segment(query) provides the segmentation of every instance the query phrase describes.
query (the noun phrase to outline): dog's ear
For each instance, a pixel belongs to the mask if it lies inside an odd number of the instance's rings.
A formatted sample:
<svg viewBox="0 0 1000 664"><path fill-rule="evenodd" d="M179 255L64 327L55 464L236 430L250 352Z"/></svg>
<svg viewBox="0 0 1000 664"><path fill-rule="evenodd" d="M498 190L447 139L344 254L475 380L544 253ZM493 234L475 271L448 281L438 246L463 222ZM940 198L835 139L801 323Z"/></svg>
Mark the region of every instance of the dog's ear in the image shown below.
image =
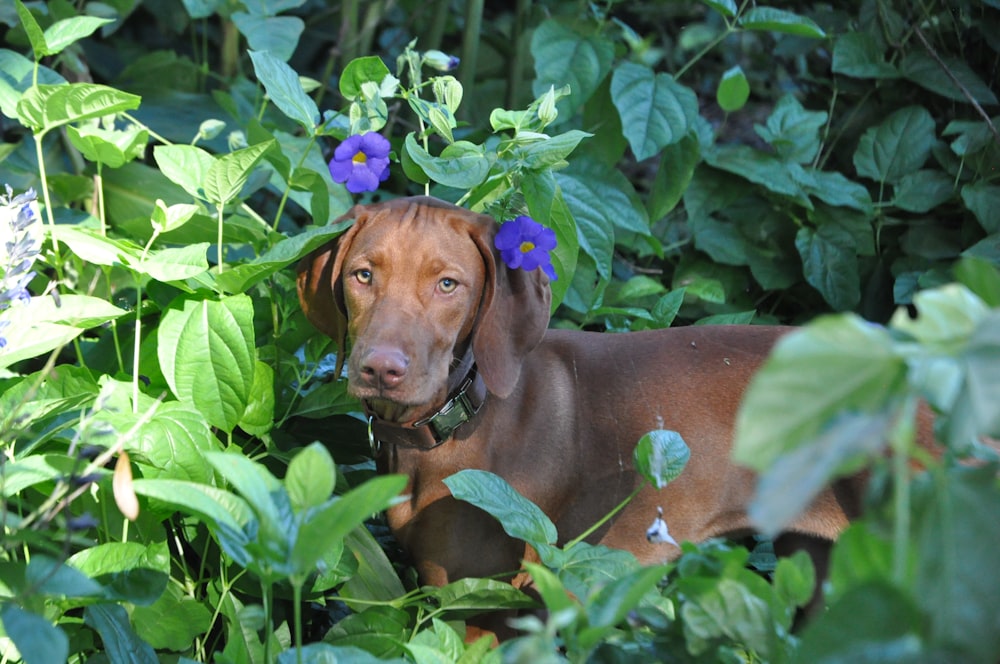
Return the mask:
<svg viewBox="0 0 1000 664"><path fill-rule="evenodd" d="M473 227L471 234L479 249L485 265L485 283L476 325L472 334L472 348L481 375L489 391L502 398L509 396L517 384L525 357L543 339L550 317L551 292L548 278L540 268L529 273L520 269L510 269L503 262L493 244L498 225L493 219L485 215L479 215L478 223Z"/></svg>
<svg viewBox="0 0 1000 664"><path fill-rule="evenodd" d="M301 259L297 268L297 290L302 310L312 325L335 341L338 348L335 376L340 376L346 356L347 328L348 324L340 277L343 257L366 215L364 207L359 204L331 223L335 223L352 218L356 221L345 233L316 249Z"/></svg>

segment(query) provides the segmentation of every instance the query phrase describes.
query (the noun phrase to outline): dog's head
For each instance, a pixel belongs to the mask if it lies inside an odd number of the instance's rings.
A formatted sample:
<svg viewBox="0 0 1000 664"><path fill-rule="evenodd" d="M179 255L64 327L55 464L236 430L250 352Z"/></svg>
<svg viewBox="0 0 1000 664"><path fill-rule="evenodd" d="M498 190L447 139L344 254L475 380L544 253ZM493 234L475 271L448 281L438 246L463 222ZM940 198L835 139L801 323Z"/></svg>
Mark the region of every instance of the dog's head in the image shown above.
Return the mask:
<svg viewBox="0 0 1000 664"><path fill-rule="evenodd" d="M499 225L492 218L428 197L393 199L381 204L355 206L341 218L356 222L343 235L306 256L298 266L298 290L302 308L312 324L337 342L342 360L346 346L353 347L348 367L349 389L355 396L379 402L391 419L419 416L421 409L439 407L448 394L448 374L454 362L471 348L481 376L490 392L505 398L517 384L524 357L540 342L548 323L551 295L547 278L539 268L531 273L506 267L492 244Z"/></svg>

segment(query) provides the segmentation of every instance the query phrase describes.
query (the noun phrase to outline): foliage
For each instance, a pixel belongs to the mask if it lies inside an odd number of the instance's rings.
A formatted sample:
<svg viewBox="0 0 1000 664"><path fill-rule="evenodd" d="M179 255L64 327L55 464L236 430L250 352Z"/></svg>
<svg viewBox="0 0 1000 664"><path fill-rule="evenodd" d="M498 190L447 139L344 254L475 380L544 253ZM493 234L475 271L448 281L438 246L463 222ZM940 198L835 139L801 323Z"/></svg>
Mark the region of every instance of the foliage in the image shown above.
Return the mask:
<svg viewBox="0 0 1000 664"><path fill-rule="evenodd" d="M967 456L996 461L977 437L1000 434L998 410L1000 266L1000 145L992 71L1000 48L996 2L783 3L782 9L746 2L517 3L514 10L468 1L340 3L311 0L70 3L1 1L6 46L0 50L0 180L12 187L3 200L0 380L0 615L2 656L34 663L106 657L110 661L621 661L627 658L702 661L995 661L1000 653L995 555L1000 543L995 466L958 463ZM811 566L802 556L780 560L727 543L689 544L677 564L639 569L630 555L577 541L562 544L549 519L494 477L468 470L448 480L454 494L487 510L539 552L540 563L525 563L548 614L519 621L523 635L492 651L486 640L463 644L463 620L485 610L533 605L504 581L475 579L421 589L371 516L402 491L402 478L374 478L363 426L342 381L330 380L332 343L316 335L298 310L291 265L351 223L327 224L359 201L424 191L506 220L525 214L555 233L554 321L557 326L623 331L690 323L815 321L787 338L753 385L740 416L736 456L763 473L754 515L765 530L777 531L827 482L867 464L872 475L869 517L850 527L835 548L825 613L793 636L793 617L812 589ZM331 179L327 164L338 141L377 131L391 144L389 179L357 197ZM681 473L689 450L672 432L652 432L639 442L635 466L659 487ZM937 410L941 456L930 456L912 444L918 398Z"/></svg>

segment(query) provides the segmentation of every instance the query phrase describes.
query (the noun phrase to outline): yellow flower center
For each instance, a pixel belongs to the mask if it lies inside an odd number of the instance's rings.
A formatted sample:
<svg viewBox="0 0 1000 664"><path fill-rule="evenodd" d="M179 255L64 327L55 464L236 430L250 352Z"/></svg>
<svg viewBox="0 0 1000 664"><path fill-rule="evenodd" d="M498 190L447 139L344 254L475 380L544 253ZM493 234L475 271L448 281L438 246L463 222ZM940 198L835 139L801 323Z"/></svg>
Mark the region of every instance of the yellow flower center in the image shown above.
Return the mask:
<svg viewBox="0 0 1000 664"><path fill-rule="evenodd" d="M535 248L535 244L529 241L523 241L520 246L519 249L521 253L528 253Z"/></svg>
<svg viewBox="0 0 1000 664"><path fill-rule="evenodd" d="M367 160L367 157L365 153L361 151L359 151L352 157L352 161L357 164L365 164Z"/></svg>

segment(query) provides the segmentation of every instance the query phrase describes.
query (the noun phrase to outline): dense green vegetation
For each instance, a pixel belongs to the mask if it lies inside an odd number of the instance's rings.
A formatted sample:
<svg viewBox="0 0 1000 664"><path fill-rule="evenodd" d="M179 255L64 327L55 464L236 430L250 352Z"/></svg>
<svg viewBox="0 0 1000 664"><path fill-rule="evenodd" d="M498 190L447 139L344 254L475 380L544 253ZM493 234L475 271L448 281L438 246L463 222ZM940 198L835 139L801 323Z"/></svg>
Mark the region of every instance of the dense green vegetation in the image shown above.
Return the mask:
<svg viewBox="0 0 1000 664"><path fill-rule="evenodd" d="M485 3L480 0L341 0L31 2L0 0L0 182L8 186L0 203L0 656L5 661L221 662L412 661L996 662L1000 655L1000 498L994 453L977 442L982 434L1000 437L1000 129L996 84L1000 55L1000 2L966 0L758 3L725 0ZM838 541L826 590L827 609L792 634L793 618L812 590L812 567L802 556L775 561L763 539L752 551L736 543L687 544L678 564L640 569L629 555L576 541L559 548L549 520L493 476L468 470L448 480L453 492L489 511L542 554L529 568L548 611L519 621L522 636L493 651L486 640L463 644L463 620L481 610L531 604L511 585L487 578L422 589L375 517L403 488L399 477L375 477L364 426L342 381L331 380L333 344L304 321L295 293L293 263L350 223L328 224L357 203L423 191L505 219L525 213L557 233L554 325L618 332L683 324L784 322L804 325L774 356L752 387L740 416L735 457L763 472L753 516L774 533L839 472L870 467L869 514ZM339 143L367 131L382 134L393 148L388 180L356 195L333 180L327 165ZM687 448L672 432L656 431L636 445L651 482L666 482L682 470ZM918 398L938 411L939 459L913 448L913 415Z"/></svg>

